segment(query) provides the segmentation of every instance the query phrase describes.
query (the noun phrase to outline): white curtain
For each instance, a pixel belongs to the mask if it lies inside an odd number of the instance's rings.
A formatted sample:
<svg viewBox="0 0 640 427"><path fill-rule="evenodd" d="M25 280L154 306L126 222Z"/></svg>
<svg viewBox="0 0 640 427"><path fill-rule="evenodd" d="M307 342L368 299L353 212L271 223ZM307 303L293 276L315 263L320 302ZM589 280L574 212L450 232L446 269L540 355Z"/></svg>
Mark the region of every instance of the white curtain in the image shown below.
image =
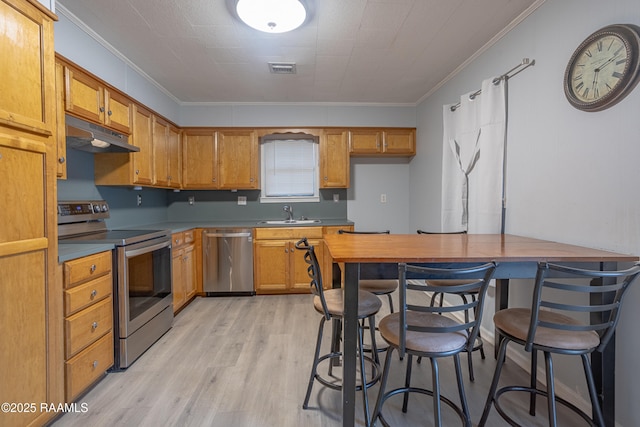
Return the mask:
<svg viewBox="0 0 640 427"><path fill-rule="evenodd" d="M453 112L450 105L443 106L444 135L443 140L442 213L441 222L443 232L466 230L470 233L500 233L502 228L503 169L506 125L506 82L503 78L497 85L493 83L494 78L483 80L481 93L471 100L470 93L461 96L459 105Z"/></svg>

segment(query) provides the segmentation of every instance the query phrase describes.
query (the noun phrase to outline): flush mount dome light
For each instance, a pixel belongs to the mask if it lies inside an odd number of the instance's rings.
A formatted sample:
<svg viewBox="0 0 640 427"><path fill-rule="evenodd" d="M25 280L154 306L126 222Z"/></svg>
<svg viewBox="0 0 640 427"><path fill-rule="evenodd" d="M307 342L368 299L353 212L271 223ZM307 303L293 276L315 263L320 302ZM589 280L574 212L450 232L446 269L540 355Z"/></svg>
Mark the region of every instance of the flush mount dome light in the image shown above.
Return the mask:
<svg viewBox="0 0 640 427"><path fill-rule="evenodd" d="M236 7L237 13L241 20L251 27L260 31L271 33L281 33L293 30L299 27L305 21L307 14L305 7L299 0L238 0Z"/></svg>

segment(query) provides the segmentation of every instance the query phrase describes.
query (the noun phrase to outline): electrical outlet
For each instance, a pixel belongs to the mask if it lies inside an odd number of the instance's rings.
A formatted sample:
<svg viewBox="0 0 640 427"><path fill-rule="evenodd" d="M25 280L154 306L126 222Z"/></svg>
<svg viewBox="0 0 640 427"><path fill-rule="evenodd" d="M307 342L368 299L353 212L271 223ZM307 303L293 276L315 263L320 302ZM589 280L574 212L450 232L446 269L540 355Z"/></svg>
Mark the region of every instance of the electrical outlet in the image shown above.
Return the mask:
<svg viewBox="0 0 640 427"><path fill-rule="evenodd" d="M383 194L380 195L380 203L387 203L387 195L383 193Z"/></svg>
<svg viewBox="0 0 640 427"><path fill-rule="evenodd" d="M333 201L337 203L340 200L339 193L334 193L333 196Z"/></svg>
<svg viewBox="0 0 640 427"><path fill-rule="evenodd" d="M247 203L247 197L245 196L238 196L238 202L237 200L238 205L246 205Z"/></svg>
<svg viewBox="0 0 640 427"><path fill-rule="evenodd" d="M137 206L140 206L142 203L142 197L139 193L137 196Z"/></svg>
<svg viewBox="0 0 640 427"><path fill-rule="evenodd" d="M189 205L194 205L195 201L195 197L194 196L190 196L189 195L188 200Z"/></svg>

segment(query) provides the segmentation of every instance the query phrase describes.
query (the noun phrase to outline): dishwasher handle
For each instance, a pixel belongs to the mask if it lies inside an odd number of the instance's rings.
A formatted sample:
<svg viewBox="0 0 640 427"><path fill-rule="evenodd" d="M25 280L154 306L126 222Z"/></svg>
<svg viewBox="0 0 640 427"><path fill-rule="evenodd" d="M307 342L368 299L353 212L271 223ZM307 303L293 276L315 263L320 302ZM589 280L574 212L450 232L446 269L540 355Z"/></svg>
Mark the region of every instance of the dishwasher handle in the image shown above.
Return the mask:
<svg viewBox="0 0 640 427"><path fill-rule="evenodd" d="M251 237L251 233L249 232L239 232L235 233L231 232L226 232L214 233L204 232L204 237Z"/></svg>

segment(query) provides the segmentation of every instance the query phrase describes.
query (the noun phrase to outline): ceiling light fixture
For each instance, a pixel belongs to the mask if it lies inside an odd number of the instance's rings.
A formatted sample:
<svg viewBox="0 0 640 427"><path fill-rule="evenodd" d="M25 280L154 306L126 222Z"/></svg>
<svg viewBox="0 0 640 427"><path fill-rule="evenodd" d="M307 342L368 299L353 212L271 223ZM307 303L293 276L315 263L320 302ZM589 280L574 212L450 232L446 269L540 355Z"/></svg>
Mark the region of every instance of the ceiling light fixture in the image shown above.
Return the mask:
<svg viewBox="0 0 640 427"><path fill-rule="evenodd" d="M260 31L271 33L281 33L291 31L303 24L307 16L307 12L304 5L298 0L238 0L236 7L237 13L241 20L251 27Z"/></svg>

